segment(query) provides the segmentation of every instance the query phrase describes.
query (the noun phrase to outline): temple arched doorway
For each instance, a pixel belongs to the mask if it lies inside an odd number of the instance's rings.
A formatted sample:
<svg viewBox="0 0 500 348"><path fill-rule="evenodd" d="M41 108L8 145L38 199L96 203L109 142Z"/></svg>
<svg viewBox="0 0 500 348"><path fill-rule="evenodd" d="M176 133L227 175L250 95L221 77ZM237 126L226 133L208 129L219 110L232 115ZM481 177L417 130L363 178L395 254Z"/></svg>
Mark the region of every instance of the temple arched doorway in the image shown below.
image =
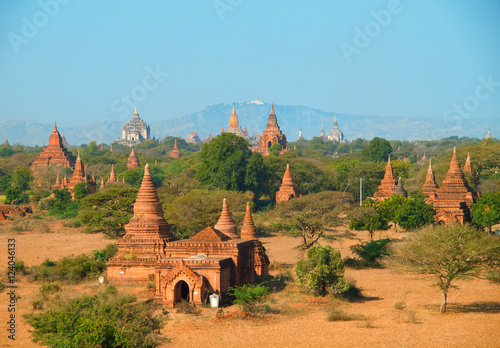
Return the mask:
<svg viewBox="0 0 500 348"><path fill-rule="evenodd" d="M187 302L191 301L190 300L190 291L189 286L185 281L181 280L175 285L174 290L174 304L177 303L182 302L180 301L185 300Z"/></svg>
<svg viewBox="0 0 500 348"><path fill-rule="evenodd" d="M269 149L272 145L272 143L270 140L268 143L268 147Z"/></svg>

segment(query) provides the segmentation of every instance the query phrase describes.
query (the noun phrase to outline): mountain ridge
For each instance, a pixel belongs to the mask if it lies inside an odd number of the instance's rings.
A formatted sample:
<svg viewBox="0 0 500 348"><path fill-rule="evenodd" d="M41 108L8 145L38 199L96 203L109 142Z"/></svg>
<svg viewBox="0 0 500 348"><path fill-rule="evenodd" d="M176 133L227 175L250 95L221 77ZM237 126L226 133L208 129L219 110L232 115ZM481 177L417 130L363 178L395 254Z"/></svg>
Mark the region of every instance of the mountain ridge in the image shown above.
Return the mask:
<svg viewBox="0 0 500 348"><path fill-rule="evenodd" d="M300 128L305 139L319 136L322 124L326 134L332 127L335 114L340 128L348 142L358 138L371 139L376 136L392 140L436 140L451 136L484 138L489 128L494 136L500 132L500 125L493 120L483 120L473 123L471 119L458 120L463 124L446 124L447 120L429 117L403 117L368 115L359 115L329 112L303 105L294 106L288 105L273 105L280 128L286 135L289 142L297 140ZM192 130L196 130L201 139L206 138L210 132L213 136L220 134L222 127L227 128L232 111L232 103L223 103L207 106L199 111L175 118L148 123L147 115L141 115L142 119L150 125L152 138L162 139L168 135L186 138ZM59 132L64 135L70 145L88 144L93 139L99 143L111 143L121 135L122 122L106 119L97 123L76 127L58 127ZM29 121L12 120L0 123L0 139L8 139L11 144L19 143L30 146L46 144L54 125ZM243 130L247 126L249 136L261 134L266 125L271 103L255 101L234 103L240 126Z"/></svg>

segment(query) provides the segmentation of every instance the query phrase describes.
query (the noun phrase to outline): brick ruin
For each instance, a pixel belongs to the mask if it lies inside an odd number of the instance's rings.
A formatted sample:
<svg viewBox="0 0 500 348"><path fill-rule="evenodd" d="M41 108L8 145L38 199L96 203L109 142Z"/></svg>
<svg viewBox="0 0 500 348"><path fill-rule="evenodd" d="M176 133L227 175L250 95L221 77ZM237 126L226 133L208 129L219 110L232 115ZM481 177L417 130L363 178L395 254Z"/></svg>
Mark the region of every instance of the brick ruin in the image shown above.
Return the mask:
<svg viewBox="0 0 500 348"><path fill-rule="evenodd" d="M117 284L145 284L154 278L156 282L155 300L170 307L183 300L200 304L209 294L218 293L222 300L226 299L226 293L230 286L239 286L255 281L255 274L268 275L269 260L262 245L258 240L248 204L240 238L236 233L236 226L229 213L226 202L224 200L222 214L216 226L206 228L190 239L176 240L170 232L170 227L163 217L163 212L150 175L149 165L146 165L144 176L134 208L134 216L125 227L126 235L117 242L119 250L115 256L108 261L108 280Z"/></svg>

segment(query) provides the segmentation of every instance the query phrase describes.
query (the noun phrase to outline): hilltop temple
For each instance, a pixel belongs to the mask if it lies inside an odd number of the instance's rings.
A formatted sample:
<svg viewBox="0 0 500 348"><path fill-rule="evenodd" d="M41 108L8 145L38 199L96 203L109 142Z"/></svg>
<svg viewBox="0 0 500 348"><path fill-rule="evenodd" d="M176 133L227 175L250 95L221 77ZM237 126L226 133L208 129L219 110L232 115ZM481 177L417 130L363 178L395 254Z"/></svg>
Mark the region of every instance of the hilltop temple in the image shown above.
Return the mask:
<svg viewBox="0 0 500 348"><path fill-rule="evenodd" d="M47 167L54 164L60 166L65 166L74 169L75 167L76 159L63 145L62 139L57 129L56 122L54 122L54 128L49 138L49 145L45 148L43 152L36 156L34 161L31 165L31 169L35 171L38 167Z"/></svg>
<svg viewBox="0 0 500 348"><path fill-rule="evenodd" d="M206 228L190 239L176 240L170 232L170 227L163 217L163 212L150 175L149 165L146 165L144 176L134 207L134 216L125 227L126 235L116 243L119 249L116 255L107 262L109 282L117 284L144 284L155 278L155 300L170 307L183 300L201 305L209 294L218 293L223 301L227 300L227 292L230 286L238 286L254 282L256 274L268 275L269 260L261 243L257 238L256 231L248 203L240 238L236 233L236 227L227 208L227 204L224 199L222 214L216 226Z"/></svg>
<svg viewBox="0 0 500 348"><path fill-rule="evenodd" d="M344 143L346 142L343 134L340 130L338 126L337 121L336 115L334 115L334 121L332 129L331 129L326 138L326 140L333 141L337 142ZM323 133L324 135L324 131L323 129Z"/></svg>
<svg viewBox="0 0 500 348"><path fill-rule="evenodd" d="M258 147L257 151L264 156L269 155L269 149L273 144L278 143L282 146L282 152L286 151L287 147L286 139L286 135L282 133L279 127L277 122L277 118L275 114L273 105L272 103L271 109L266 127L262 134L259 137Z"/></svg>
<svg viewBox="0 0 500 348"><path fill-rule="evenodd" d="M287 165L282 182L279 190L276 194L276 204L301 196L300 191L295 187L289 164Z"/></svg>
<svg viewBox="0 0 500 348"><path fill-rule="evenodd" d="M139 116L137 110L137 106L135 106L135 110L133 116L122 128L122 136L121 140L117 140L117 143L129 146L133 146L142 142L146 140L150 140L150 128Z"/></svg>
<svg viewBox="0 0 500 348"><path fill-rule="evenodd" d="M441 185L436 191L429 194L428 202L433 204L434 209L436 209L435 219L436 223L443 223L447 224L456 223L464 223L470 221L470 208L476 197L472 189L467 182L456 155L456 149L454 148L448 171Z"/></svg>
<svg viewBox="0 0 500 348"><path fill-rule="evenodd" d="M390 158L389 154L388 160L385 171L384 177L379 185L378 190L374 193L373 197L378 200L382 201L390 197L395 193L397 185L397 181L394 177Z"/></svg>

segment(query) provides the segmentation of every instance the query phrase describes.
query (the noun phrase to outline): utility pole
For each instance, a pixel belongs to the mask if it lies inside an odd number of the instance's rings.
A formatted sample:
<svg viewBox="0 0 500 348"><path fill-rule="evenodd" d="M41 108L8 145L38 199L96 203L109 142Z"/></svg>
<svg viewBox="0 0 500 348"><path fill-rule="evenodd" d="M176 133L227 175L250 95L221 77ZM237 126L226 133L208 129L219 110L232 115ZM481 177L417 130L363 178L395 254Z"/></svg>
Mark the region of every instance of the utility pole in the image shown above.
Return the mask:
<svg viewBox="0 0 500 348"><path fill-rule="evenodd" d="M362 178L360 178L360 206L362 206Z"/></svg>

